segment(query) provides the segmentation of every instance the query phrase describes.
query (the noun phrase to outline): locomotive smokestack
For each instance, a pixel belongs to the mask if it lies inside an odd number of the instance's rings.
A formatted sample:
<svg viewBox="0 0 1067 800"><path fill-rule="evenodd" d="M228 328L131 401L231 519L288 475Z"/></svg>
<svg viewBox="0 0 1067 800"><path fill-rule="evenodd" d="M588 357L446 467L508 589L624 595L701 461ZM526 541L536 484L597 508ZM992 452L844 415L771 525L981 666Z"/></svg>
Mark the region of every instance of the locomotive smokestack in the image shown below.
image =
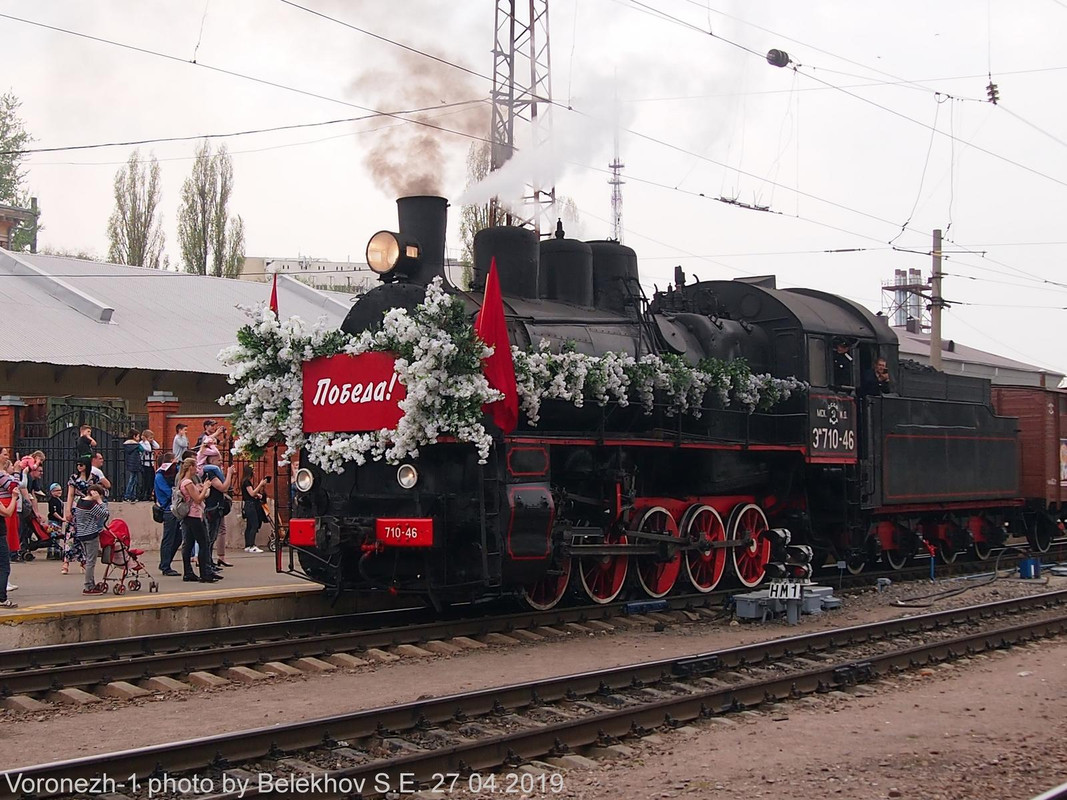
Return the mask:
<svg viewBox="0 0 1067 800"><path fill-rule="evenodd" d="M404 236L415 238L421 246L420 264L417 272L411 276L414 283L427 284L438 275L444 276L444 257L448 202L445 198L434 196L409 196L397 199L399 226L399 231Z"/></svg>

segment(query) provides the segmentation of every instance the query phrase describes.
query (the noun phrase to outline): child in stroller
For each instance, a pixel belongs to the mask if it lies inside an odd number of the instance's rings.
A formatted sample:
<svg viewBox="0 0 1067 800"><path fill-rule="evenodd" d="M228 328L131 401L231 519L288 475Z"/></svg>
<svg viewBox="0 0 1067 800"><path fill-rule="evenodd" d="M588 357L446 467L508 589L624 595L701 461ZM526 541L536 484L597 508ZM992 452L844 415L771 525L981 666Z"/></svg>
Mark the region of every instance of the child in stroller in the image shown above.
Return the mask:
<svg viewBox="0 0 1067 800"><path fill-rule="evenodd" d="M49 489L49 495L48 502L49 512L47 517L49 538L48 542L47 559L52 560L63 559L63 544L64 506L62 495L62 488L59 483L52 483Z"/></svg>
<svg viewBox="0 0 1067 800"><path fill-rule="evenodd" d="M123 520L117 519L110 522L101 532L99 541L101 549L101 562L105 567L103 579L97 586L106 593L108 580L115 582L111 590L117 595L124 594L127 588L131 591L138 591L141 587L141 574L149 580L148 589L150 593L158 592L159 586L138 558L145 552L140 549L132 549L130 545L131 540L129 528Z"/></svg>

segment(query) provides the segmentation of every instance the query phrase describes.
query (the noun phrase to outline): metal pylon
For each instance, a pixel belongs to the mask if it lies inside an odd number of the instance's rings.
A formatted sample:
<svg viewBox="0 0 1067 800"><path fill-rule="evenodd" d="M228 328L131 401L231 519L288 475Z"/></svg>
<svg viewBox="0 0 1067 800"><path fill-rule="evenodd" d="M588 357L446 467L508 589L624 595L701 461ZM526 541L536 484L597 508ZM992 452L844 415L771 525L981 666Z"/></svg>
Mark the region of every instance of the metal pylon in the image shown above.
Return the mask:
<svg viewBox="0 0 1067 800"><path fill-rule="evenodd" d="M516 128L528 127L531 147L538 148L551 139L551 93L548 0L497 0L494 49L493 100L490 171L501 168L514 154ZM555 207L555 189L551 177L535 174L530 176L524 192L524 208L518 215L504 211L495 196L491 202L491 221L530 226L538 233L550 234L554 227Z"/></svg>

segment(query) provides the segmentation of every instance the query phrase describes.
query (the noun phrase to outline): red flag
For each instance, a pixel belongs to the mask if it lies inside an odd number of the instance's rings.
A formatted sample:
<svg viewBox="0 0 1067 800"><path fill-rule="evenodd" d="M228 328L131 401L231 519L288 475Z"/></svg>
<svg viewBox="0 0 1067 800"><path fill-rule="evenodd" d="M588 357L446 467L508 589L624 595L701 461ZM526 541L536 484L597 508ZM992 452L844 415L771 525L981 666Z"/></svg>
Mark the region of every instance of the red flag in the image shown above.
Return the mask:
<svg viewBox="0 0 1067 800"><path fill-rule="evenodd" d="M504 399L486 405L483 410L488 413L505 434L515 429L518 419L518 405L517 386L504 312L504 307L498 279L496 264L493 257L486 285L482 306L475 322L475 332L486 344L495 348L494 353L483 362L483 368L490 387L503 392Z"/></svg>
<svg viewBox="0 0 1067 800"><path fill-rule="evenodd" d="M277 292L277 273L274 272L272 288L269 305L270 310L277 316L279 315L278 299Z"/></svg>

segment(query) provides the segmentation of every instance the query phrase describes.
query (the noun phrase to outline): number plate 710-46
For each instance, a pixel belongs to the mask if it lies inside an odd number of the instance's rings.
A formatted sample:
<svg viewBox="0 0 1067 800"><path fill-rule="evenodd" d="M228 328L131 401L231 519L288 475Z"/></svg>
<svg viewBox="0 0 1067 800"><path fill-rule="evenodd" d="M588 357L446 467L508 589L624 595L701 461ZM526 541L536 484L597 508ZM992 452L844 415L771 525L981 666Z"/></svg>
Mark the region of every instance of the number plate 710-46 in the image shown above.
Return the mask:
<svg viewBox="0 0 1067 800"><path fill-rule="evenodd" d="M389 547L429 547L433 545L433 518L399 518L383 519L376 519L376 538L383 545Z"/></svg>

